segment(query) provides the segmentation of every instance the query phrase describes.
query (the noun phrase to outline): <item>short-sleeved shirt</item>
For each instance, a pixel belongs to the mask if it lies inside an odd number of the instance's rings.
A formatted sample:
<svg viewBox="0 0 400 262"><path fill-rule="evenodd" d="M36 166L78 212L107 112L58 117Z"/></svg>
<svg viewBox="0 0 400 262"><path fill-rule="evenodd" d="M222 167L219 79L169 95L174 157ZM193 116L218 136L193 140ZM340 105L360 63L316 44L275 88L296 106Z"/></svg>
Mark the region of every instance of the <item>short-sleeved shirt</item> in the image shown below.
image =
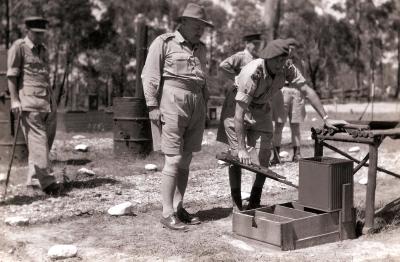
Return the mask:
<svg viewBox="0 0 400 262"><path fill-rule="evenodd" d="M277 91L283 87L285 79L285 73L283 70L278 74L274 76L271 76L266 69L264 59L255 59L249 63L243 68L240 73L236 78L235 83L238 88L236 96L234 100L242 102L251 107L252 106L259 107L269 102Z"/></svg>
<svg viewBox="0 0 400 262"><path fill-rule="evenodd" d="M238 75L243 67L256 58L246 49L243 51L238 52L222 61L219 66L222 69L229 73L232 77L232 80L234 80L233 78Z"/></svg>
<svg viewBox="0 0 400 262"><path fill-rule="evenodd" d="M206 47L202 42L192 45L181 35L179 31L172 33L167 33L159 36L154 40L150 46L146 61L142 73L143 88L147 106L159 106L159 93L161 80L166 81L170 80L179 82L188 87L193 86L206 88L206 74L207 70Z"/></svg>
<svg viewBox="0 0 400 262"><path fill-rule="evenodd" d="M49 69L47 53L47 48L43 45L34 45L32 41L27 37L16 40L8 52L8 62L7 77L17 77L18 91L19 97L23 111L27 111L50 112L51 110L52 93L50 86Z"/></svg>

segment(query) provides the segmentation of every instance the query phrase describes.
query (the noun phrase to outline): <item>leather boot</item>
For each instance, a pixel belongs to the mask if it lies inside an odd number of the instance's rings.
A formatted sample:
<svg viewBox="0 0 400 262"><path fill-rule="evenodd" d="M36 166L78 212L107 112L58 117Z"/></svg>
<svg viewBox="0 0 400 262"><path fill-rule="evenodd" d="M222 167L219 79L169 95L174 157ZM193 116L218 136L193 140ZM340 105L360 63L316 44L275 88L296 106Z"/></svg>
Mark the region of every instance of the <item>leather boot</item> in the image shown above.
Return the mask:
<svg viewBox="0 0 400 262"><path fill-rule="evenodd" d="M239 189L231 189L231 193L233 208L233 212L238 212L243 210L241 194L241 190Z"/></svg>
<svg viewBox="0 0 400 262"><path fill-rule="evenodd" d="M280 153L280 147L274 147L273 153L274 157L273 158L270 162L270 164L271 166L279 164L281 164L279 153Z"/></svg>
<svg viewBox="0 0 400 262"><path fill-rule="evenodd" d="M261 198L262 192L262 188L260 187L254 187L253 185L250 196L249 203L246 209L248 210L258 208L260 207Z"/></svg>
<svg viewBox="0 0 400 262"><path fill-rule="evenodd" d="M294 148L293 146L293 153L292 162L298 162L301 157L300 151L300 147L295 146Z"/></svg>

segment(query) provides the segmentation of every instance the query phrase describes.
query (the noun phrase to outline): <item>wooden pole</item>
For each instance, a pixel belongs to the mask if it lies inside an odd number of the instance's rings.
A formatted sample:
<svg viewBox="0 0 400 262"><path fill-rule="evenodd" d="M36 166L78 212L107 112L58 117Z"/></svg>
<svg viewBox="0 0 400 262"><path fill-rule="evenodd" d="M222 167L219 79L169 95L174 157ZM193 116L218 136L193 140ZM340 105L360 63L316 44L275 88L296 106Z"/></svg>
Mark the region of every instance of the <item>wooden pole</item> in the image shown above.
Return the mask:
<svg viewBox="0 0 400 262"><path fill-rule="evenodd" d="M9 4L9 0L5 0L6 21L5 38L5 45L7 50L9 49L10 37L10 19Z"/></svg>
<svg viewBox="0 0 400 262"><path fill-rule="evenodd" d="M366 198L365 221L365 225L363 230L363 234L369 232L369 230L373 228L374 224L375 202L376 179L377 170L378 156L378 144L374 144L369 146L369 153L370 157L369 162L368 177L368 181L366 194Z"/></svg>
<svg viewBox="0 0 400 262"><path fill-rule="evenodd" d="M139 15L137 21L136 45L136 80L135 93L135 97L144 99L143 87L141 79L141 74L145 63L147 52L147 40L148 42L147 33L148 29L144 18L143 15Z"/></svg>

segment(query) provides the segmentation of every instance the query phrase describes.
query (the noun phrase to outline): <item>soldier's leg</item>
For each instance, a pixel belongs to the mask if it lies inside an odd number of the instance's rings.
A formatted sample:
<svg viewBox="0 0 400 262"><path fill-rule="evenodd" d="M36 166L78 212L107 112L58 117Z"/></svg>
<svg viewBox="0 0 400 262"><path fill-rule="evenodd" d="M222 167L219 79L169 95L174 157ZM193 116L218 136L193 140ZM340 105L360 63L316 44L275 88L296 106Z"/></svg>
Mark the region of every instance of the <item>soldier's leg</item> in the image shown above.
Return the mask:
<svg viewBox="0 0 400 262"><path fill-rule="evenodd" d="M54 141L54 139L56 134L57 122L57 112L49 112L46 121L46 130L48 138L48 146L50 152Z"/></svg>
<svg viewBox="0 0 400 262"><path fill-rule="evenodd" d="M293 146L293 156L292 160L293 162L297 162L301 157L300 146L301 139L300 128L300 123L291 123L292 142Z"/></svg>
<svg viewBox="0 0 400 262"><path fill-rule="evenodd" d="M184 196L187 186L189 174L189 168L192 158L192 152L185 152L182 154L182 158L179 164L177 172L177 184L175 193L173 201L174 203L174 210L176 211L182 208L183 206L183 200Z"/></svg>
<svg viewBox="0 0 400 262"><path fill-rule="evenodd" d="M242 205L241 190L241 176L242 176L241 172L241 168L235 165L229 165L227 169L228 169L229 180L233 205L234 212L239 210L239 211L243 209Z"/></svg>
<svg viewBox="0 0 400 262"><path fill-rule="evenodd" d="M259 164L264 167L269 167L269 160L271 155L272 141L272 136L273 136L271 132L253 132L254 134L252 139L256 138L256 146ZM265 183L266 177L260 174L256 174L256 178L253 184L247 209L252 209L256 208L260 206L261 200L262 190Z"/></svg>
<svg viewBox="0 0 400 262"><path fill-rule="evenodd" d="M163 210L163 217L167 217L175 213L173 205L174 196L177 186L177 180L179 169L179 164L183 156L179 155L165 154L165 162L164 167L162 171L163 176L162 181L161 190Z"/></svg>
<svg viewBox="0 0 400 262"><path fill-rule="evenodd" d="M55 177L49 174L49 160L48 153L49 151L47 134L46 129L45 118L47 113L34 112L30 112L24 111L21 115L21 125L25 138L27 144L29 153L28 160L28 170L27 185L35 185L39 184L42 189L44 189L55 182Z"/></svg>
<svg viewBox="0 0 400 262"><path fill-rule="evenodd" d="M273 160L271 161L271 165L274 165L280 163L280 156L279 158L280 149L282 138L282 134L285 123L283 123L275 122L273 138L273 144L274 148L273 153Z"/></svg>

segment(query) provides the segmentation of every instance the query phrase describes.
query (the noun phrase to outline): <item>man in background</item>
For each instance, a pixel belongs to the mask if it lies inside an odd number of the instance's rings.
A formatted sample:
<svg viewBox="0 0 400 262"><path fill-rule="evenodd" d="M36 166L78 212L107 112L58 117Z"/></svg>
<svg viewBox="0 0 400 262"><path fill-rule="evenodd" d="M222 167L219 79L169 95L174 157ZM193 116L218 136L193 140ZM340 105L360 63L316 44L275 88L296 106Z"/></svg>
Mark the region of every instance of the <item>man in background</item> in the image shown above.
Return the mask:
<svg viewBox="0 0 400 262"><path fill-rule="evenodd" d="M45 33L47 29L48 21L42 17L36 16L26 18L25 23L27 31L25 38L16 40L8 52L8 67L7 71L8 85L11 101L11 109L14 115L20 115L21 126L29 150L28 165L27 189L31 194L38 193L38 189L43 191L47 194L57 194L61 192L64 184L57 182L51 171L49 157L49 152L53 143L56 131L56 122L57 106L50 86L48 56L47 49L45 43Z"/></svg>

